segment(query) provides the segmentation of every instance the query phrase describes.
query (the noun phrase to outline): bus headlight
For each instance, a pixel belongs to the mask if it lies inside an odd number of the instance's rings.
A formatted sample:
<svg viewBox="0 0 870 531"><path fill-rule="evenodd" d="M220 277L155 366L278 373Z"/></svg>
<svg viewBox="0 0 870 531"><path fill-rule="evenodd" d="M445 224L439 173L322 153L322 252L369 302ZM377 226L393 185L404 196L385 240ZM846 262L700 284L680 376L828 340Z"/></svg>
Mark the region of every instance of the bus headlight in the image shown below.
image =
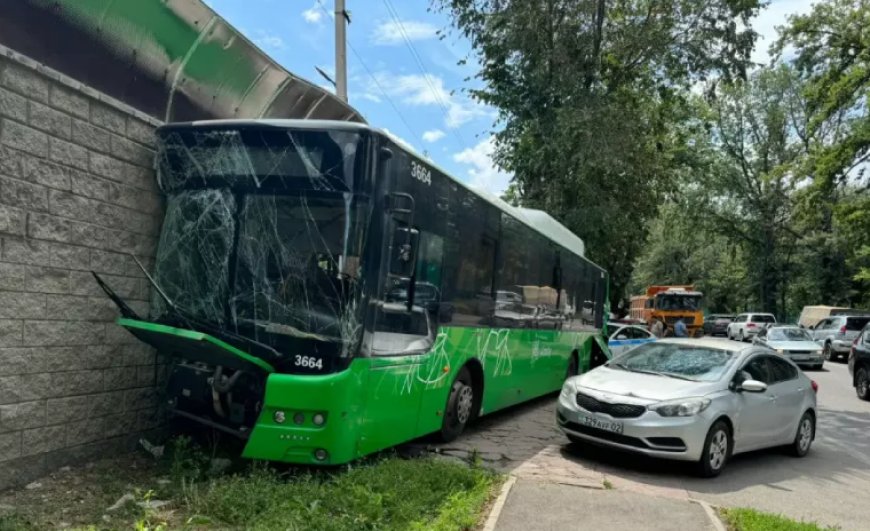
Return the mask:
<svg viewBox="0 0 870 531"><path fill-rule="evenodd" d="M312 422L317 426L321 426L326 423L324 422L326 421L325 416L321 413L315 413L312 418Z"/></svg>
<svg viewBox="0 0 870 531"><path fill-rule="evenodd" d="M283 424L285 422L286 418L285 412L280 410L275 412L273 416L274 421L279 424Z"/></svg>

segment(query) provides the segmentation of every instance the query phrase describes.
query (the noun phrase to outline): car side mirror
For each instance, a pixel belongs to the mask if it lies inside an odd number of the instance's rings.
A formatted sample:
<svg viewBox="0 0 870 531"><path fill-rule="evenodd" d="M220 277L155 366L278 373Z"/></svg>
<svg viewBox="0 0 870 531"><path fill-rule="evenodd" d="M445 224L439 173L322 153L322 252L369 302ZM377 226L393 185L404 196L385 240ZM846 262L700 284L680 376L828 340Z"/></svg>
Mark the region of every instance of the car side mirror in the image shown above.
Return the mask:
<svg viewBox="0 0 870 531"><path fill-rule="evenodd" d="M741 383L740 388L743 391L755 393L759 393L763 392L767 390L767 385L761 381L753 380L746 380Z"/></svg>

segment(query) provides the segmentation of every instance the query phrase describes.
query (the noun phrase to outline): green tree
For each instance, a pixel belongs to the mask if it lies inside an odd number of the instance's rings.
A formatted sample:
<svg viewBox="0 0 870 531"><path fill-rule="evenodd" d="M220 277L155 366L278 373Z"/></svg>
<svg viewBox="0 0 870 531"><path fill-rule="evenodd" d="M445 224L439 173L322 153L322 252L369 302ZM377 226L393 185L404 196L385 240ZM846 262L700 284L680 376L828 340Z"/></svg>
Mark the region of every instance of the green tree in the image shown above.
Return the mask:
<svg viewBox="0 0 870 531"><path fill-rule="evenodd" d="M746 309L751 296L747 289L747 274L742 249L709 225L704 218L704 211L697 209L697 202L688 194L677 201L670 201L661 206L657 217L652 221L647 242L636 264L631 285L631 294L642 294L647 286L657 284L692 284L704 294L704 308L710 312L734 312Z"/></svg>
<svg viewBox="0 0 870 531"><path fill-rule="evenodd" d="M793 63L800 74L806 102L806 150L793 166L793 172L809 177L811 183L798 194L797 227L803 236L803 246L799 263L803 269L796 279L796 304L815 303L845 304L867 301L867 284L862 276L864 246L851 227L860 225L868 206L862 168L870 159L870 109L867 104L870 88L870 1L828 0L818 3L807 15L793 16L782 30L774 51L794 53Z"/></svg>
<svg viewBox="0 0 870 531"><path fill-rule="evenodd" d="M755 37L748 23L760 7L759 0L548 0L513 2L501 0L440 0L436 3L449 13L459 31L470 39L482 67L478 76L485 86L471 94L498 109L501 129L496 133L496 162L516 176L511 196L526 206L545 209L584 239L590 256L611 273L611 304L615 307L623 297L650 222L663 199L692 159L682 118L690 111L687 96L692 85L712 75L726 81L744 76Z"/></svg>
<svg viewBox="0 0 870 531"><path fill-rule="evenodd" d="M786 314L786 273L791 267L800 235L794 229L794 192L802 178L789 171L790 165L804 152L803 102L795 70L786 65L780 65L770 69L762 69L752 74L746 82L720 87L709 111L714 125L713 140L718 149L713 170L706 176L707 194L703 207L715 230L743 247L751 287L761 310Z"/></svg>

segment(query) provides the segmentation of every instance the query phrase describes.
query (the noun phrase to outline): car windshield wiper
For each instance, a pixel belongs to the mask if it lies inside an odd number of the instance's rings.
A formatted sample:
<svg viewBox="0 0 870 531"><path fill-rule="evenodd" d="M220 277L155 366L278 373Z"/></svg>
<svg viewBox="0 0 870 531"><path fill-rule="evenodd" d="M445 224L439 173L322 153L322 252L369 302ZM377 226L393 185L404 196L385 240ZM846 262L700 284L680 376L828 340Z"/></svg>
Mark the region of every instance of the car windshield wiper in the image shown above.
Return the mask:
<svg viewBox="0 0 870 531"><path fill-rule="evenodd" d="M607 367L611 367L626 371L633 372L632 369L630 369L626 366L618 362L611 362L606 364Z"/></svg>
<svg viewBox="0 0 870 531"><path fill-rule="evenodd" d="M638 369L627 369L629 370L640 373L674 378L689 381L698 381L681 375L679 375L673 373L658 371Z"/></svg>

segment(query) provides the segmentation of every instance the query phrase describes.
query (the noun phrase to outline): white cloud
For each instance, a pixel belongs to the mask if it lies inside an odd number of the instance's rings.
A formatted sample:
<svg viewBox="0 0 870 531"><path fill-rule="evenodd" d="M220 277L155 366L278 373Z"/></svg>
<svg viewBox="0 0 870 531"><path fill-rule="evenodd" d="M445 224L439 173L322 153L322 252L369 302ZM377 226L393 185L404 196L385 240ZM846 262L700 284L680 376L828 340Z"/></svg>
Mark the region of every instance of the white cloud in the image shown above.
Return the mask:
<svg viewBox="0 0 870 531"><path fill-rule="evenodd" d="M377 45L395 45L403 42L403 37L402 30L409 41L415 41L431 39L436 37L437 33L437 28L430 24L422 22L408 20L399 22L392 20L380 24L375 30L372 36L373 43Z"/></svg>
<svg viewBox="0 0 870 531"><path fill-rule="evenodd" d="M381 98L375 94L373 93L365 92L361 94L360 93L359 97L366 100L371 101L375 103L381 103Z"/></svg>
<svg viewBox="0 0 870 531"><path fill-rule="evenodd" d="M315 4L311 7L302 12L302 16L306 22L313 24L319 24L321 21L323 16L323 12L321 9L318 1L315 1Z"/></svg>
<svg viewBox="0 0 870 531"><path fill-rule="evenodd" d="M499 195L503 193L509 184L511 179L510 175L497 168L491 158L494 151L494 138L490 136L471 148L467 148L452 157L455 162L468 166L467 173L469 185Z"/></svg>
<svg viewBox="0 0 870 531"><path fill-rule="evenodd" d="M445 136L445 132L439 129L432 130L428 130L423 133L422 138L424 141L432 143L436 142Z"/></svg>
<svg viewBox="0 0 870 531"><path fill-rule="evenodd" d="M254 43L261 48L277 50L284 49L285 47L285 42L280 36L267 33L261 30L257 31L257 36L254 40Z"/></svg>
<svg viewBox="0 0 870 531"><path fill-rule="evenodd" d="M445 122L446 127L453 129L459 127L475 118L489 115L487 108L463 96L457 96L450 93L444 86L443 78L431 74L423 75L412 74L404 75L393 75L385 73L381 73L376 76L379 84L389 95L400 99L402 103L412 106L442 106L446 109Z"/></svg>
<svg viewBox="0 0 870 531"><path fill-rule="evenodd" d="M812 4L819 0L773 0L766 8L762 9L757 18L753 20L752 27L759 35L752 56L753 62L768 64L770 58L768 51L777 38L776 26L781 26L787 23L788 16L794 14L805 14L809 12Z"/></svg>

